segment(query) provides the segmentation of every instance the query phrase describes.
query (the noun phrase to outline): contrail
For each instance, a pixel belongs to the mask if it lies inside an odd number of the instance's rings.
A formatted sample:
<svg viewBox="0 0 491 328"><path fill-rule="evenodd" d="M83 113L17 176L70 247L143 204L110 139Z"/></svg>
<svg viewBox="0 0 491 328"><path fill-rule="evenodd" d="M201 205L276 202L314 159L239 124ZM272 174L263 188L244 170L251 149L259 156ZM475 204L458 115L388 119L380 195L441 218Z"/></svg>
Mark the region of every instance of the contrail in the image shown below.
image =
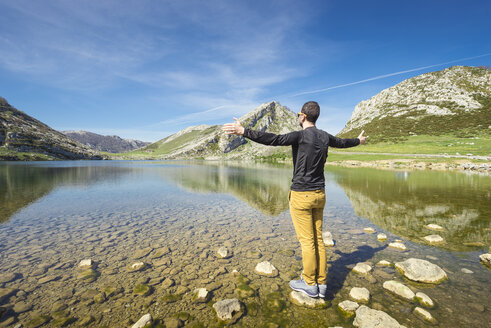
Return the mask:
<svg viewBox="0 0 491 328"><path fill-rule="evenodd" d="M458 59L447 62L426 66L416 68L387 74L381 75L366 79L354 82L343 84L321 89L301 92L288 97L294 97L307 94L311 94L324 92L330 90L354 85L371 81L393 76L425 69L434 67L448 64L466 60L478 58L487 56L491 55L491 53L481 55L477 56Z"/></svg>

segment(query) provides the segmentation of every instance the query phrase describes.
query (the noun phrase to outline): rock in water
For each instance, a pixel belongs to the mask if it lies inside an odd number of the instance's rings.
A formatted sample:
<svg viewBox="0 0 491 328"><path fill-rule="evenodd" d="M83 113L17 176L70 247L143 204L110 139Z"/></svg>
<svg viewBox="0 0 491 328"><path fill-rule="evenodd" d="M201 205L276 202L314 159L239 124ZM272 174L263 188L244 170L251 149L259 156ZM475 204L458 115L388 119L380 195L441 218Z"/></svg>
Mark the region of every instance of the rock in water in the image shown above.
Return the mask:
<svg viewBox="0 0 491 328"><path fill-rule="evenodd" d="M354 300L358 302L364 303L368 303L368 302L370 298L370 293L368 289L366 288L353 287L350 291L349 296Z"/></svg>
<svg viewBox="0 0 491 328"><path fill-rule="evenodd" d="M330 247L334 246L334 243L332 233L328 231L324 231L322 234L323 241L325 245Z"/></svg>
<svg viewBox="0 0 491 328"><path fill-rule="evenodd" d="M387 239L387 235L383 233L379 233L377 236L377 239L380 241L385 241Z"/></svg>
<svg viewBox="0 0 491 328"><path fill-rule="evenodd" d="M372 309L362 304L356 311L356 316L353 322L354 327L371 328L406 328L405 326L401 325L393 318L385 312Z"/></svg>
<svg viewBox="0 0 491 328"><path fill-rule="evenodd" d="M489 253L485 254L480 255L481 263L489 267L491 267L491 254Z"/></svg>
<svg viewBox="0 0 491 328"><path fill-rule="evenodd" d="M413 312L415 315L428 322L432 323L436 323L436 319L426 310L420 307L416 307Z"/></svg>
<svg viewBox="0 0 491 328"><path fill-rule="evenodd" d="M368 274L372 269L373 268L369 265L365 263L357 263L355 267L353 269L354 272L361 274Z"/></svg>
<svg viewBox="0 0 491 328"><path fill-rule="evenodd" d="M93 264L93 261L90 259L83 259L85 260L81 260L78 266L80 267L78 268L91 268Z"/></svg>
<svg viewBox="0 0 491 328"><path fill-rule="evenodd" d="M210 293L205 289L207 288L198 288L194 290L193 297L193 301L200 303L201 302L207 302L209 299Z"/></svg>
<svg viewBox="0 0 491 328"><path fill-rule="evenodd" d="M152 318L150 314L146 314L140 318L131 328L142 328L147 325L151 323L152 322Z"/></svg>
<svg viewBox="0 0 491 328"><path fill-rule="evenodd" d="M441 243L445 240L440 236L435 234L433 235L429 235L422 238L427 242L431 244L437 243Z"/></svg>
<svg viewBox="0 0 491 328"><path fill-rule="evenodd" d="M411 301L414 299L415 295L413 291L403 284L399 282L392 280L388 280L390 281L385 281L383 284L383 288L384 288L403 298Z"/></svg>
<svg viewBox="0 0 491 328"><path fill-rule="evenodd" d="M444 229L444 228L436 224L427 224L429 225L425 225L424 227L430 230L441 231L445 230Z"/></svg>
<svg viewBox="0 0 491 328"><path fill-rule="evenodd" d="M230 257L231 255L228 249L227 248L222 246L217 251L217 256L220 258L225 259Z"/></svg>
<svg viewBox="0 0 491 328"><path fill-rule="evenodd" d="M359 304L355 302L347 300L344 301L338 304L338 308L344 316L349 317L353 316L355 313L355 312L359 306Z"/></svg>
<svg viewBox="0 0 491 328"><path fill-rule="evenodd" d="M364 230L364 232L369 233L373 233L376 231L372 228L370 227L366 227L362 230Z"/></svg>
<svg viewBox="0 0 491 328"><path fill-rule="evenodd" d="M437 284L442 282L447 279L446 273L438 266L428 261L414 258L411 258L407 260L402 262L396 262L395 267L407 278L414 281L420 282Z"/></svg>
<svg viewBox="0 0 491 328"><path fill-rule="evenodd" d="M393 243L389 243L389 247L390 247L402 250L406 250L407 248L403 243L399 242L391 242Z"/></svg>
<svg viewBox="0 0 491 328"><path fill-rule="evenodd" d="M433 301L429 296L424 293L420 292L417 292L415 296L417 301L422 305L430 308L434 306L434 302Z"/></svg>
<svg viewBox="0 0 491 328"><path fill-rule="evenodd" d="M235 299L227 299L216 302L213 306L216 312L219 319L224 320L229 320L233 319L234 312L235 313L239 313L241 310L241 305L239 301L240 300L233 298Z"/></svg>
<svg viewBox="0 0 491 328"><path fill-rule="evenodd" d="M278 271L271 263L267 261L263 261L263 262L258 263L255 268L255 272L260 275L271 277L274 277L278 275Z"/></svg>
<svg viewBox="0 0 491 328"><path fill-rule="evenodd" d="M303 306L311 308L323 308L327 306L327 305L326 301L320 298L312 298L301 292L295 291L290 292L290 297L293 303L300 306Z"/></svg>

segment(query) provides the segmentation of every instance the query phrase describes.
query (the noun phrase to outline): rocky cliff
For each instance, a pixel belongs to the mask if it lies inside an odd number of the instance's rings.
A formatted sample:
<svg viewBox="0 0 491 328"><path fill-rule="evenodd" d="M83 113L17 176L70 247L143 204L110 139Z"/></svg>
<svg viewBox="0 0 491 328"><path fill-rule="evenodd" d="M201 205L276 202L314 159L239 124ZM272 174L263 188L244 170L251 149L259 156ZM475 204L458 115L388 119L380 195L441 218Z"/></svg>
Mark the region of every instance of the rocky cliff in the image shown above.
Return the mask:
<svg viewBox="0 0 491 328"><path fill-rule="evenodd" d="M74 140L95 150L99 151L103 151L113 153L121 153L130 151L138 149L152 143L146 142L130 139L122 139L121 137L114 135L106 136L86 131L79 130L81 131L60 131L64 134Z"/></svg>
<svg viewBox="0 0 491 328"><path fill-rule="evenodd" d="M221 130L221 125L210 126L206 125L200 125L198 126L190 127L141 149L133 153L128 153L134 158L149 158L172 159L201 158L226 158L230 159L239 158L250 158L289 153L291 147L273 147L261 145L247 140L239 136L229 136L224 134ZM300 129L296 114L287 108L274 101L264 104L255 109L239 119L243 126L258 130L280 134L289 132Z"/></svg>
<svg viewBox="0 0 491 328"><path fill-rule="evenodd" d="M21 158L21 153L34 153L43 155L42 159L100 159L104 158L100 154L86 146L80 144L21 111L11 106L5 99L0 97L0 159L17 160Z"/></svg>
<svg viewBox="0 0 491 328"><path fill-rule="evenodd" d="M370 137L372 142L405 138L412 135L432 135L449 134L459 136L476 136L484 134L491 135L491 71L485 67L454 66L443 70L424 74L406 80L381 92L368 100L360 102L355 108L350 119L338 136L356 135L363 129Z"/></svg>

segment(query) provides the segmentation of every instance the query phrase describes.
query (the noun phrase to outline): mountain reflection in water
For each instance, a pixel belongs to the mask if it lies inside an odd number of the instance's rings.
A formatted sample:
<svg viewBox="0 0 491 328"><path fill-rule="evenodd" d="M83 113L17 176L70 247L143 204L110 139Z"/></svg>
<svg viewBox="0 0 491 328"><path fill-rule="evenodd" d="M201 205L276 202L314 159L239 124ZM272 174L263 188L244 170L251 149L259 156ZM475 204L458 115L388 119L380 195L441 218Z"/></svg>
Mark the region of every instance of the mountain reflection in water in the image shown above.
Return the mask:
<svg viewBox="0 0 491 328"><path fill-rule="evenodd" d="M343 188L355 212L358 216L367 218L373 223L392 233L419 243L424 243L422 237L433 234L437 234L443 237L445 242L435 246L454 251L465 251L470 250L471 245L489 245L491 241L491 177L473 174L469 175L455 172L418 171L406 172L399 172L362 168L351 169L335 167L328 170L334 175L335 181ZM445 231L431 231L423 226L432 223L438 224L443 227Z"/></svg>

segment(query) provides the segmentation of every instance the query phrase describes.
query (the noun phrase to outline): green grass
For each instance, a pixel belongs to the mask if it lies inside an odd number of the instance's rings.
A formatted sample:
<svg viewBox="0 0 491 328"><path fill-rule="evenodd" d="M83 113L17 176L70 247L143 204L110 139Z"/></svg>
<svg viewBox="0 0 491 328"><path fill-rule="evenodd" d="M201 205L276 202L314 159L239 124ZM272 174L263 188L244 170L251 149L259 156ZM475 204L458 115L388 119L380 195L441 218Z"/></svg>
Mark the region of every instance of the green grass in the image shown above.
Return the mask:
<svg viewBox="0 0 491 328"><path fill-rule="evenodd" d="M5 146L1 146L0 149L0 160L9 160L32 161L39 161L54 160L58 160L58 159L48 155L37 153L32 152L28 153L24 152L20 152L6 148Z"/></svg>
<svg viewBox="0 0 491 328"><path fill-rule="evenodd" d="M491 136L482 136L475 138L460 138L453 136L446 135L436 136L420 135L418 136L409 136L406 141L398 142L382 142L373 144L369 142L365 145L346 149L331 149L337 152L359 152L382 153L407 154L434 154L445 155L443 154L454 155L458 154L463 155L471 154L474 155L487 156L491 155Z"/></svg>

